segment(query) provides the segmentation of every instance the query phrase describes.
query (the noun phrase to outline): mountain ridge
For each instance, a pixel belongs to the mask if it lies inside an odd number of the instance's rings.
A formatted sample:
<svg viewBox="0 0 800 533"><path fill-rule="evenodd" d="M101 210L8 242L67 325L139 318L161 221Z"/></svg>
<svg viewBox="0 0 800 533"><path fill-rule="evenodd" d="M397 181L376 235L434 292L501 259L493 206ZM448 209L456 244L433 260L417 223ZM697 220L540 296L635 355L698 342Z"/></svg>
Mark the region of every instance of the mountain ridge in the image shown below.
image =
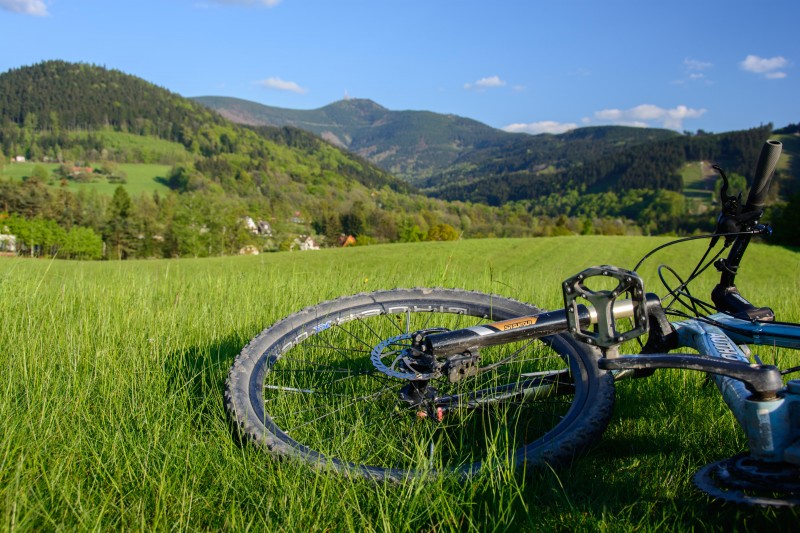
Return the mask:
<svg viewBox="0 0 800 533"><path fill-rule="evenodd" d="M232 97L205 96L191 98L236 122L253 125L292 126L307 130L374 163L389 172L415 185L428 186L464 160L473 160L478 156L491 159L503 158L508 150L536 153L537 161L528 161L530 166L550 166L557 161L547 153L572 141L581 140L601 143L609 150L678 136L678 132L653 128L636 128L621 126L598 126L573 130L562 134L544 134L534 135L499 130L473 119L450 114L410 110L392 111L369 99L344 99L313 110L286 109Z"/></svg>
<svg viewBox="0 0 800 533"><path fill-rule="evenodd" d="M220 112L235 111L239 119L276 125L287 124L306 129L354 152L391 173L413 184L428 196L499 206L507 202L523 200L536 201L538 197L575 190L590 193L638 189L681 191L683 186L682 166L691 161L714 161L749 179L761 145L772 133L771 123L747 130L719 133L682 134L672 130L623 126L589 126L558 134L532 134L505 132L467 118L424 111L392 111L368 99L341 100L314 110L298 110L273 107L245 100L222 97L197 97L196 101Z"/></svg>

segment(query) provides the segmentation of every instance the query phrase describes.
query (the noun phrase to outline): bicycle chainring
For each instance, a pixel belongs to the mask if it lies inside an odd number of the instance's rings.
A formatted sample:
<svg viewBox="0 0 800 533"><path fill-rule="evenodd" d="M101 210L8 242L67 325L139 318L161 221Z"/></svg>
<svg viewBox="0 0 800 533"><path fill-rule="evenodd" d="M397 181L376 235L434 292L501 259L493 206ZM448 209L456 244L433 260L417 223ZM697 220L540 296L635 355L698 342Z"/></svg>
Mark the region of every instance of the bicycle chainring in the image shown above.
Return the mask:
<svg viewBox="0 0 800 533"><path fill-rule="evenodd" d="M700 469L693 477L693 481L696 486L711 497L740 504L767 507L790 507L800 505L800 466L784 463L769 463L752 458L748 453L744 453L709 464Z"/></svg>

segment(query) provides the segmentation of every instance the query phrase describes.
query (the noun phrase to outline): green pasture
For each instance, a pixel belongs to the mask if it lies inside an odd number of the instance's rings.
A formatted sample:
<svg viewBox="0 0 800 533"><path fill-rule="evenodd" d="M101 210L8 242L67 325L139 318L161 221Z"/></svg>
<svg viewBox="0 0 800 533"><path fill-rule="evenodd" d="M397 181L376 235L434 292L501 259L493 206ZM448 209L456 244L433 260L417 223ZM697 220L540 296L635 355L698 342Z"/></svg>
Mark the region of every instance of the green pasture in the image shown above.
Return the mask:
<svg viewBox="0 0 800 533"><path fill-rule="evenodd" d="M697 203L709 204L713 199L713 182L707 181L706 168L709 163L696 161L684 164L681 170L681 175L683 179L683 194L690 202Z"/></svg>
<svg viewBox="0 0 800 533"><path fill-rule="evenodd" d="M166 178L171 168L169 165L151 164L129 164L121 163L115 167L125 173L127 183L123 185L131 196L137 196L143 193L150 194L154 192L165 193L170 189L158 178ZM53 178L50 184L52 188L61 188L61 183L52 175L59 165L51 163L27 163L6 163L0 170L0 179L11 179L20 180L32 174L34 168L38 165L44 167ZM83 183L67 180L66 189L75 192L82 190L96 190L101 194L112 196L119 183L109 183L104 176L97 175L94 182Z"/></svg>
<svg viewBox="0 0 800 533"><path fill-rule="evenodd" d="M0 529L15 531L71 530L432 531L520 531L793 530L800 524L800 512L714 504L693 488L691 477L699 467L742 451L747 442L712 386L697 372L661 371L649 379L619 382L614 418L602 439L580 460L566 470L519 473L500 471L465 482L446 478L386 485L345 478L288 461L276 461L250 446L238 446L230 434L223 407L222 387L233 358L254 335L278 319L305 306L343 295L394 287L441 286L492 292L553 308L561 306L560 281L586 267L603 263L632 268L642 254L667 239L646 237L567 237L404 244L194 260L87 262L0 258L0 347ZM800 321L800 255L797 251L754 244L744 261L737 285L755 304L772 306L782 320ZM694 242L660 252L640 270L650 290L663 294L655 267L664 261L686 276L705 247ZM766 347L755 351L767 362L800 365L794 354ZM697 284L693 294L704 297L715 282L711 274Z"/></svg>

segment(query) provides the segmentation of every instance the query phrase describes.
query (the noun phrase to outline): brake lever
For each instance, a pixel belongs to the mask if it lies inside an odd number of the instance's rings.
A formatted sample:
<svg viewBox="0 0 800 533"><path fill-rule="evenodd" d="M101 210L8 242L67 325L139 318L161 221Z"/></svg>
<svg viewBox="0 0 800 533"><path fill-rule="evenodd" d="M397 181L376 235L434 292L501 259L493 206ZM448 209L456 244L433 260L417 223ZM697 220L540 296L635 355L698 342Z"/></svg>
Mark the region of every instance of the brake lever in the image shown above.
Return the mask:
<svg viewBox="0 0 800 533"><path fill-rule="evenodd" d="M710 241L709 247L713 248L717 243L721 234L732 234L741 231L740 224L742 221L740 219L742 208L742 191L735 196L727 194L730 185L729 180L721 167L717 165L712 165L712 168L718 172L723 181L723 185L720 190L720 200L722 205L722 209L717 221L717 225L714 232L715 236ZM726 245L729 245L734 237L726 236Z"/></svg>

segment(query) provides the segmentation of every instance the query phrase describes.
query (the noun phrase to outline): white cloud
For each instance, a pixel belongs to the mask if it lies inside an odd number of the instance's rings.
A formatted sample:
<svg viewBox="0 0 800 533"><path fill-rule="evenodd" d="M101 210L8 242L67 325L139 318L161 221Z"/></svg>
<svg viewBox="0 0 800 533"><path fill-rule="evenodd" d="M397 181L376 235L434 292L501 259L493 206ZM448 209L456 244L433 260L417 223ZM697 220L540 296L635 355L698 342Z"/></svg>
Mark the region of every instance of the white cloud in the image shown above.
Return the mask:
<svg viewBox="0 0 800 533"><path fill-rule="evenodd" d="M684 61L685 68L689 71L702 71L710 69L713 65L712 63L693 59L686 58Z"/></svg>
<svg viewBox="0 0 800 533"><path fill-rule="evenodd" d="M685 85L688 83L704 83L709 85L713 83L707 79L706 72L713 67L712 63L705 61L689 58L683 60L683 69L685 73L685 77L680 79L675 80L671 83L675 85Z"/></svg>
<svg viewBox="0 0 800 533"><path fill-rule="evenodd" d="M293 92L300 94L308 93L307 89L300 86L295 82L283 80L277 77L272 77L256 82L256 83L270 89Z"/></svg>
<svg viewBox="0 0 800 533"><path fill-rule="evenodd" d="M626 110L614 109L605 109L594 113L594 118L601 122L608 122L618 125L624 125L642 127L651 127L658 126L675 130L683 130L683 121L687 119L698 118L706 113L706 109L695 109L682 105L669 109L662 108L651 104L643 104Z"/></svg>
<svg viewBox="0 0 800 533"><path fill-rule="evenodd" d="M492 88L502 87L506 85L506 81L502 80L499 76L495 75L496 76L485 77L478 80L473 83L465 83L464 88L468 90L473 88L480 91Z"/></svg>
<svg viewBox="0 0 800 533"><path fill-rule="evenodd" d="M268 7L273 7L279 4L282 0L210 0L214 3L226 5L240 5L245 6L258 5L262 5Z"/></svg>
<svg viewBox="0 0 800 533"><path fill-rule="evenodd" d="M770 58L762 58L756 55L750 54L740 64L741 68L746 71L763 75L769 79L778 79L786 77L786 73L780 70L788 66L790 62L782 56L778 56Z"/></svg>
<svg viewBox="0 0 800 533"><path fill-rule="evenodd" d="M553 121L539 121L541 122L527 123L517 123L508 125L502 128L505 131L515 133L520 133L539 134L544 133L559 134L576 128L579 126L574 123L561 123Z"/></svg>
<svg viewBox="0 0 800 533"><path fill-rule="evenodd" d="M0 0L0 9L23 14L38 16L45 16L49 14L47 8L47 6L43 0Z"/></svg>

